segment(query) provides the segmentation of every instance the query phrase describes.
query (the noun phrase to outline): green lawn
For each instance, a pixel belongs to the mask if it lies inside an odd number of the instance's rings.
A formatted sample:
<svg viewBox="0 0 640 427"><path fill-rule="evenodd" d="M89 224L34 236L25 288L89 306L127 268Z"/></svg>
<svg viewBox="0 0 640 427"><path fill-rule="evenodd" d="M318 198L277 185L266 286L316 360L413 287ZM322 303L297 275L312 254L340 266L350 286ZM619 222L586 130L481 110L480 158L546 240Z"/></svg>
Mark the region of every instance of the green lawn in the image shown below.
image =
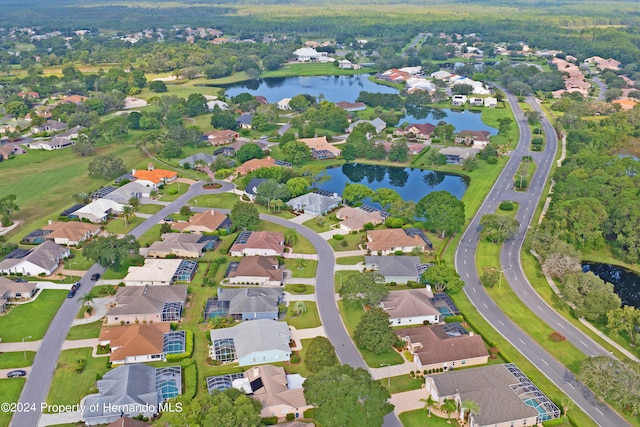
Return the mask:
<svg viewBox="0 0 640 427"><path fill-rule="evenodd" d="M359 250L358 246L361 242L361 240L365 234L361 232L357 234L350 234L344 235L344 240L337 240L334 238L329 239L328 242L334 251L342 251Z"/></svg>
<svg viewBox="0 0 640 427"><path fill-rule="evenodd" d="M0 317L0 337L3 342L20 342L23 336L32 336L31 341L42 339L58 309L66 297L67 292L59 290L42 290L40 294L35 301L17 306L4 316Z"/></svg>
<svg viewBox="0 0 640 427"><path fill-rule="evenodd" d="M70 250L73 257L69 259L65 260L64 265L65 263L65 269L78 270L88 270L94 263L94 262L84 257L82 250L71 248Z"/></svg>
<svg viewBox="0 0 640 427"><path fill-rule="evenodd" d="M325 217L320 217L324 220L324 224L322 226L318 225L318 217L310 219L302 224L303 225L309 228L317 233L320 233L324 232L329 231L332 229L330 228L331 222Z"/></svg>
<svg viewBox="0 0 640 427"><path fill-rule="evenodd" d="M315 287L310 285L309 285L288 284L284 286L284 291L292 294L293 295L306 295L313 294L315 291ZM297 292L293 289L298 286L304 287L304 291L302 292Z"/></svg>
<svg viewBox="0 0 640 427"><path fill-rule="evenodd" d="M18 402L22 389L26 380L25 378L6 378L1 380L0 395L0 404L5 402L10 403ZM12 416L12 412L4 411L0 411L0 426L4 427L9 425Z"/></svg>
<svg viewBox="0 0 640 427"><path fill-rule="evenodd" d="M341 265L355 265L361 262L364 262L364 256L350 256L348 257L344 257L336 258L336 264Z"/></svg>
<svg viewBox="0 0 640 427"><path fill-rule="evenodd" d="M379 380L382 385L389 390L390 394L400 393L412 390L420 389L424 383L424 378L413 378L407 374L403 375L391 377L390 382L391 388L388 387L389 382L388 378L384 378Z"/></svg>
<svg viewBox="0 0 640 427"><path fill-rule="evenodd" d="M125 223L124 219L120 218L116 218L109 221L105 228L109 233L116 234L127 234L138 225L145 221L145 218L135 217Z"/></svg>
<svg viewBox="0 0 640 427"><path fill-rule="evenodd" d="M74 203L71 196L80 191L91 192L107 184L108 180L88 177L87 167L94 157L81 157L68 150L47 151L43 150L28 150L27 155L20 155L3 163L0 169L0 197L15 193L20 211L15 215L16 219L23 220L25 225L20 227L10 236L10 240L16 242L33 230L46 224L48 219L56 218L60 212ZM96 155L111 153L125 161L125 165L129 168L144 157L144 153L129 145L115 144L97 149Z"/></svg>
<svg viewBox="0 0 640 427"><path fill-rule="evenodd" d="M296 217L297 216L293 213L287 210L275 211L272 207L270 210L266 207L258 204L256 204L257 209L260 214L267 214L286 219L291 219Z"/></svg>
<svg viewBox="0 0 640 427"><path fill-rule="evenodd" d="M312 301L305 301L307 308L307 312L302 314L298 316L293 316L292 314L288 314L286 320L289 325L299 329L313 328L321 326L321 323L317 308L316 303ZM291 305L295 304L295 302L290 302Z"/></svg>
<svg viewBox="0 0 640 427"><path fill-rule="evenodd" d="M401 355L391 348L386 352L379 355L364 349L358 348L368 366L378 368L382 364L390 363L392 365L402 364L404 360ZM353 337L354 332L364 312L362 308L352 304L345 304L344 301L338 301L339 310L346 327L351 337Z"/></svg>
<svg viewBox="0 0 640 427"><path fill-rule="evenodd" d="M235 195L231 193L222 193L218 194L209 194L201 195L196 198L189 200L188 204L194 206L196 205L195 200L197 200L197 206L202 207L208 207L222 209L231 209L236 202L239 201L239 196Z"/></svg>
<svg viewBox="0 0 640 427"><path fill-rule="evenodd" d="M143 204L139 206L138 211L139 213L148 214L154 214L160 211L160 210L165 207L163 205L149 204Z"/></svg>
<svg viewBox="0 0 640 427"><path fill-rule="evenodd" d="M158 191L161 195L160 200L164 202L170 202L175 200L188 191L190 185L183 183L175 182L164 186L165 187Z"/></svg>
<svg viewBox="0 0 640 427"><path fill-rule="evenodd" d="M108 361L108 356L92 358L92 348L81 348L79 349L65 350L61 352L48 396L47 401L50 404L78 404L84 396L98 391L95 389L96 377L98 374L103 375L108 371L107 365ZM86 365L82 373L77 373L75 368L77 359L86 359Z"/></svg>
<svg viewBox="0 0 640 427"><path fill-rule="evenodd" d="M161 225L157 224L151 227L148 231L141 235L138 239L141 247L147 247L151 245L154 241L160 241L160 235Z"/></svg>
<svg viewBox="0 0 640 427"><path fill-rule="evenodd" d="M22 351L15 352L8 352L0 353L0 369L6 369L21 368L31 366L36 353L31 351L26 352L26 362L25 359L25 353Z"/></svg>
<svg viewBox="0 0 640 427"><path fill-rule="evenodd" d="M286 258L285 263L286 267L291 270L293 278L315 278L316 272L318 262L315 260L302 260ZM303 268L298 267L298 262L304 262Z"/></svg>
<svg viewBox="0 0 640 427"><path fill-rule="evenodd" d="M440 418L434 415L430 417L427 416L427 412L423 409L416 410L402 413L399 416L401 422L404 427L449 427L457 424L454 419L450 425L445 418Z"/></svg>
<svg viewBox="0 0 640 427"><path fill-rule="evenodd" d="M78 340L94 338L99 338L100 330L102 326L102 321L98 319L98 321L91 323L73 326L71 327L67 336L67 340Z"/></svg>
<svg viewBox="0 0 640 427"><path fill-rule="evenodd" d="M139 256L133 256L127 259L123 264L120 269L116 270L109 268L106 270L103 276L103 279L108 280L116 280L124 278L127 275L129 266L134 265L138 266L143 265L144 261L144 257L137 255Z"/></svg>

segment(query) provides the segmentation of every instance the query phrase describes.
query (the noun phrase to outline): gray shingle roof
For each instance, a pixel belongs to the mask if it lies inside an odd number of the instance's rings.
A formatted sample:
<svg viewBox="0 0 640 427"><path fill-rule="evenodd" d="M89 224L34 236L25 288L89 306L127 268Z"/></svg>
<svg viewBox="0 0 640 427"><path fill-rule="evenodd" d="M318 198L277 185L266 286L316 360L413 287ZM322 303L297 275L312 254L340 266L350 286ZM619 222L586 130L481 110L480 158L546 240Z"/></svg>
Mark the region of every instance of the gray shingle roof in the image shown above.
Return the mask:
<svg viewBox="0 0 640 427"><path fill-rule="evenodd" d="M283 290L276 288L242 288L238 289L218 288L218 301L229 301L229 314L238 314L254 312L259 313L270 313L278 311L278 301L283 295Z"/></svg>
<svg viewBox="0 0 640 427"><path fill-rule="evenodd" d="M340 203L342 200L341 196L337 195L331 196L327 196L316 193L308 193L290 200L286 204L296 210L307 210L320 213L328 211Z"/></svg>
<svg viewBox="0 0 640 427"><path fill-rule="evenodd" d="M210 333L212 341L220 339L230 338L234 339L237 357L241 358L255 352L278 350L289 353L291 350L289 344L291 334L287 323L274 321L274 320L259 319L250 321L243 322L231 328L211 330Z"/></svg>
<svg viewBox="0 0 640 427"><path fill-rule="evenodd" d="M63 258L68 255L68 249L65 248L49 240L48 240L29 251L27 255L21 258L6 259L0 262L0 269L8 269L18 264L23 261L28 261L48 271L52 272Z"/></svg>
<svg viewBox="0 0 640 427"><path fill-rule="evenodd" d="M377 265L379 273L385 277L396 276L410 277L417 282L418 278L417 266L421 264L420 257L418 256L365 256L365 265Z"/></svg>
<svg viewBox="0 0 640 427"><path fill-rule="evenodd" d="M184 303L186 299L188 286L184 285L163 285L159 286L141 286L123 287L119 288L116 297L116 302L117 306L109 310L107 315L121 315L161 313L165 303L170 302L179 302Z"/></svg>

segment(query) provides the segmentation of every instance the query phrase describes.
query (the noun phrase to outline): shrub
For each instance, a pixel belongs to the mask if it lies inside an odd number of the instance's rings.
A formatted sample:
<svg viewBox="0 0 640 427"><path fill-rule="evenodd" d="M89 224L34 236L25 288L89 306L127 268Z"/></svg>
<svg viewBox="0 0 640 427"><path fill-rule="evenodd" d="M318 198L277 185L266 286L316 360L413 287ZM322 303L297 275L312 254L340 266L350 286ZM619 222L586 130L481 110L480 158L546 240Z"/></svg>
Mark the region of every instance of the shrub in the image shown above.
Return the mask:
<svg viewBox="0 0 640 427"><path fill-rule="evenodd" d="M302 284L295 284L297 285L293 285L293 289L294 293L304 293L306 290L306 285Z"/></svg>
<svg viewBox="0 0 640 427"><path fill-rule="evenodd" d="M550 340L555 343L558 343L566 340L566 337L560 333L556 331L555 331L549 334L549 336Z"/></svg>
<svg viewBox="0 0 640 427"><path fill-rule="evenodd" d="M542 150L542 146L538 145L535 145L531 147L531 150L537 152L543 151Z"/></svg>
<svg viewBox="0 0 640 427"><path fill-rule="evenodd" d="M427 373L428 373L426 369L424 370L423 371L423 375L427 375Z"/></svg>
<svg viewBox="0 0 640 427"><path fill-rule="evenodd" d="M519 179L521 178L517 178L515 184L515 188L518 189L526 189L528 186L528 180L525 178Z"/></svg>
<svg viewBox="0 0 640 427"><path fill-rule="evenodd" d="M290 363L292 364L296 364L300 363L301 360L299 354L300 353L293 351L290 357Z"/></svg>
<svg viewBox="0 0 640 427"><path fill-rule="evenodd" d="M185 391L184 396L188 399L193 399L197 391L197 367L195 363L192 363L184 367Z"/></svg>
<svg viewBox="0 0 640 427"><path fill-rule="evenodd" d="M364 230L367 231L373 230L375 226L370 222L369 222L365 224L364 225Z"/></svg>
<svg viewBox="0 0 640 427"><path fill-rule="evenodd" d="M491 156L487 158L486 161L488 164L496 164L498 161L497 157L493 156Z"/></svg>
<svg viewBox="0 0 640 427"><path fill-rule="evenodd" d="M276 416L272 416L274 417L262 418L261 421L262 425L277 425L278 423L278 417Z"/></svg>
<svg viewBox="0 0 640 427"><path fill-rule="evenodd" d="M193 353L194 347L194 336L193 331L189 330L185 330L185 337L186 347L184 353L174 354L169 354L166 356L167 362L177 362L191 357Z"/></svg>
<svg viewBox="0 0 640 427"><path fill-rule="evenodd" d="M394 252L394 255L399 256L400 256L404 255L404 252L402 250L398 250Z"/></svg>
<svg viewBox="0 0 640 427"><path fill-rule="evenodd" d="M446 316L444 319L445 323L450 323L457 322L461 323L464 322L464 317L461 315L457 315L453 316Z"/></svg>
<svg viewBox="0 0 640 427"><path fill-rule="evenodd" d="M86 365L86 359L79 359L76 361L76 365L75 369L78 374L82 373Z"/></svg>
<svg viewBox="0 0 640 427"><path fill-rule="evenodd" d="M535 145L542 145L543 143L543 139L540 137L536 137L532 139L532 144Z"/></svg>
<svg viewBox="0 0 640 427"><path fill-rule="evenodd" d="M512 211L514 208L513 202L511 201L502 201L499 206L499 209L505 211Z"/></svg>
<svg viewBox="0 0 640 427"><path fill-rule="evenodd" d="M289 421L293 421L295 418L295 414L293 413L290 413L286 414L286 420Z"/></svg>
<svg viewBox="0 0 640 427"><path fill-rule="evenodd" d="M335 234L334 236L333 234L333 239L339 241L344 240L344 235L339 234Z"/></svg>
<svg viewBox="0 0 640 427"><path fill-rule="evenodd" d="M410 372L410 376L413 377L415 377L415 371L411 370Z"/></svg>

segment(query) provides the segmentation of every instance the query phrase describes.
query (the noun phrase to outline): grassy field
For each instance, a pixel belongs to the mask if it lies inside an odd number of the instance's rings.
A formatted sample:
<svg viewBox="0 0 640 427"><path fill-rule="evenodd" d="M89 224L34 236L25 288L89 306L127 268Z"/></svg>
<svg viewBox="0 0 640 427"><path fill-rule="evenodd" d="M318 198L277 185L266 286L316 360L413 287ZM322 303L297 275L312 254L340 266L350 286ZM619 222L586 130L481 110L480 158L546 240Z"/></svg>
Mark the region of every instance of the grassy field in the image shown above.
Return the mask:
<svg viewBox="0 0 640 427"><path fill-rule="evenodd" d="M174 183L166 185L162 189L158 190L161 195L160 200L163 202L169 202L174 201L178 198L183 194L187 192L189 188L188 184L178 182L174 182Z"/></svg>
<svg viewBox="0 0 640 427"><path fill-rule="evenodd" d="M315 287L310 285L304 285L288 284L284 286L284 291L290 293L294 295L309 295L314 293L315 291ZM304 286L304 292L296 292L293 288L298 286Z"/></svg>
<svg viewBox="0 0 640 427"><path fill-rule="evenodd" d="M342 251L359 250L358 246L365 235L363 232L356 234L350 234L344 235L344 240L337 240L334 238L332 238L327 241L330 245L334 251Z"/></svg>
<svg viewBox="0 0 640 427"><path fill-rule="evenodd" d="M23 225L12 233L10 240L17 242L31 231L46 224L48 219L55 219L61 211L75 203L71 197L74 193L85 191L89 193L107 184L107 180L88 177L87 166L93 157L81 157L68 150L47 151L41 150L28 150L28 154L17 156L9 161L4 162L0 168L0 197L10 194L17 194L17 202L21 210L15 215L16 219L23 221ZM97 149L97 154L104 154L111 153L123 159L128 167L144 158L144 154L133 146L114 145Z"/></svg>
<svg viewBox="0 0 640 427"><path fill-rule="evenodd" d="M315 260L301 260L302 264L299 265L300 260L288 258L285 260L285 264L288 269L291 270L293 278L315 278L316 272L318 262Z"/></svg>
<svg viewBox="0 0 640 427"><path fill-rule="evenodd" d="M382 364L386 364L388 363L392 365L402 364L404 360L401 355L391 348L386 352L379 355L365 349L359 348L360 351L364 359L368 366L378 368ZM344 323L351 337L352 337L361 318L364 313L363 309L352 304L347 304L343 301L338 301L338 307Z"/></svg>
<svg viewBox="0 0 640 427"><path fill-rule="evenodd" d="M148 214L154 214L160 211L160 210L165 207L163 205L149 204L144 204L139 206L138 211L139 213Z"/></svg>
<svg viewBox="0 0 640 427"><path fill-rule="evenodd" d="M88 270L94 263L94 262L84 257L82 250L71 248L71 253L73 256L73 258L67 259L64 262L65 269L78 270Z"/></svg>
<svg viewBox="0 0 640 427"><path fill-rule="evenodd" d="M239 196L229 193L222 193L220 194L209 194L201 195L196 198L189 200L188 204L193 206L196 205L195 200L197 200L197 206L202 207L208 207L222 209L231 209L236 202L239 201Z"/></svg>
<svg viewBox="0 0 640 427"><path fill-rule="evenodd" d="M399 416L401 422L404 427L445 427L453 425L453 424L447 422L447 418L441 418L434 415L430 417L427 416L427 412L423 409L416 410L402 413Z"/></svg>
<svg viewBox="0 0 640 427"><path fill-rule="evenodd" d="M312 301L305 301L307 308L307 312L303 313L298 316L295 316L289 313L286 320L289 325L299 329L313 328L321 326L321 322L319 316L316 303ZM296 304L293 302L289 304Z"/></svg>
<svg viewBox="0 0 640 427"><path fill-rule="evenodd" d="M364 262L364 256L348 256L350 257L346 257L336 258L336 264L341 265L355 265L361 262Z"/></svg>
<svg viewBox="0 0 640 427"><path fill-rule="evenodd" d="M26 352L26 361L25 358L25 354L22 350L17 352L8 352L0 353L0 369L6 369L21 368L31 366L36 353L32 351Z"/></svg>
<svg viewBox="0 0 640 427"><path fill-rule="evenodd" d="M98 321L91 323L73 326L70 329L66 339L69 340L78 340L94 338L99 338L100 330L102 326L102 321L98 319Z"/></svg>
<svg viewBox="0 0 640 427"><path fill-rule="evenodd" d="M390 381L386 378L380 379L379 381L383 386L389 390L390 394L400 393L412 390L420 389L424 383L424 379L420 378L413 378L409 374L391 377ZM390 388L388 386L390 382Z"/></svg>
<svg viewBox="0 0 640 427"><path fill-rule="evenodd" d="M67 291L51 290L42 290L40 294L35 301L17 306L4 316L0 317L0 337L3 342L20 342L23 336L32 336L31 341L42 339L58 309L66 297Z"/></svg>
<svg viewBox="0 0 640 427"><path fill-rule="evenodd" d="M66 350L61 352L47 399L48 404L71 405L78 404L84 396L98 391L95 389L96 375L104 375L107 371L108 357L104 357L92 358L92 348L82 348L78 349ZM76 361L80 359L86 360L86 365L82 373L76 372Z"/></svg>
<svg viewBox="0 0 640 427"><path fill-rule="evenodd" d="M109 233L122 235L130 232L134 228L138 225L145 221L145 218L135 217L125 223L124 219L120 218L116 218L109 221L105 228Z"/></svg>
<svg viewBox="0 0 640 427"><path fill-rule="evenodd" d="M161 225L157 224L152 226L149 230L140 236L139 241L141 247L148 247L152 243L160 240L160 235Z"/></svg>
<svg viewBox="0 0 640 427"><path fill-rule="evenodd" d="M7 378L2 380L2 387L0 387L0 404L5 402L10 403L18 402L22 389L26 380L25 378ZM0 426L4 427L9 425L13 413L6 411L0 411Z"/></svg>
<svg viewBox="0 0 640 427"><path fill-rule="evenodd" d="M307 221L302 224L303 225L318 233L326 232L331 230L330 226L332 222L328 218L324 217L324 223L322 226L318 225L318 218L313 218Z"/></svg>

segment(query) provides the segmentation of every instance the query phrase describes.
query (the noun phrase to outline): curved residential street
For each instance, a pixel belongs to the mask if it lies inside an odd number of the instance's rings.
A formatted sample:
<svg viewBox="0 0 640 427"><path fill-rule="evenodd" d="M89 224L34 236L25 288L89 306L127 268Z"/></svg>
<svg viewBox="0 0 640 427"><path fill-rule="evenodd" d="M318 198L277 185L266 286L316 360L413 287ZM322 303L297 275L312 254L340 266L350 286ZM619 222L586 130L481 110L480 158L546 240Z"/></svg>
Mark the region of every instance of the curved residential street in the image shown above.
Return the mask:
<svg viewBox="0 0 640 427"><path fill-rule="evenodd" d="M527 281L520 263L520 253L525 236L542 193L557 149L557 139L554 129L543 114L541 122L546 138L546 146L543 153L528 152L531 139L529 127L515 97L503 88L498 87L506 93L520 130L520 138L516 150L511 153L508 163L460 240L455 257L456 268L465 282L465 293L484 318L546 376L567 394L571 399L599 425L608 427L627 426L627 422L608 406L597 401L592 392L576 380L575 376L507 317L491 299L480 282L475 263L475 255L480 237L480 220L483 215L495 212L500 202L504 200L513 200L519 203L520 207L516 217L521 225L518 235L504 244L500 256L501 265L506 280L520 299L538 316L555 330L560 332L587 356L608 355L607 351L567 321L544 302ZM527 192L514 192L513 180L523 155L531 155L538 166ZM541 111L537 101L529 96L526 101L537 111Z"/></svg>

